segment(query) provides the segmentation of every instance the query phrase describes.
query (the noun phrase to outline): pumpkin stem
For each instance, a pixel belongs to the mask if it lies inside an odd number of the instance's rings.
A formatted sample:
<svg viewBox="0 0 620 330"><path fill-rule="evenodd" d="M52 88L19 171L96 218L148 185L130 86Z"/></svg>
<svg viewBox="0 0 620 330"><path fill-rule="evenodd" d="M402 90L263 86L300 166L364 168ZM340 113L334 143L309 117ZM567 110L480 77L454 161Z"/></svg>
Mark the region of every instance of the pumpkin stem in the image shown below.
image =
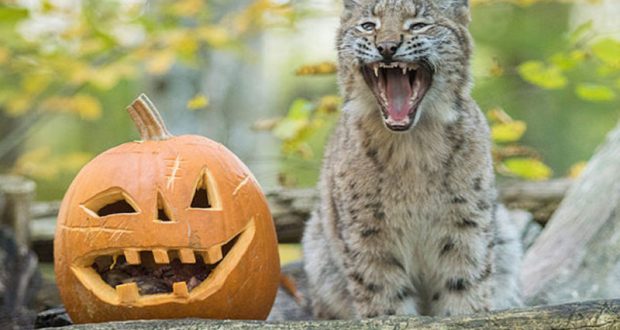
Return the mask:
<svg viewBox="0 0 620 330"><path fill-rule="evenodd" d="M165 140L171 138L172 136L167 129L157 109L147 96L145 94L141 94L127 109L131 117L140 133L142 140L147 141L156 141Z"/></svg>

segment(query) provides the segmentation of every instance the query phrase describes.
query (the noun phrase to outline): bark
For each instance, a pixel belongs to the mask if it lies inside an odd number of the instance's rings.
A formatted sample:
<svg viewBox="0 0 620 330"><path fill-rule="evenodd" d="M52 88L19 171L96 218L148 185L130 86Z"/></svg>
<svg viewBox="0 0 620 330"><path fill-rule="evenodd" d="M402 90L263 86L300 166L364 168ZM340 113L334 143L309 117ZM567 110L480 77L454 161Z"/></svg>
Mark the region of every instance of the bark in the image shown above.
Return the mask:
<svg viewBox="0 0 620 330"><path fill-rule="evenodd" d="M31 203L35 193L35 183L22 177L3 175L0 178L0 193L3 197L4 201L0 214L0 224L9 228L13 231L16 240L20 245L29 246L30 242L30 230L29 226L31 217L30 214Z"/></svg>
<svg viewBox="0 0 620 330"><path fill-rule="evenodd" d="M592 158L584 172L571 188L540 236L526 254L523 262L521 278L525 297L532 304L558 303L578 300L614 298L620 297L620 123L608 136L606 141Z"/></svg>
<svg viewBox="0 0 620 330"><path fill-rule="evenodd" d="M618 329L620 325L620 300L604 300L554 306L521 309L446 318L414 317L393 317L363 320L274 322L248 321L183 319L179 320L147 320L91 324L72 326L64 329L116 329L120 330L139 329L252 329L256 328L267 329L404 329L577 329Z"/></svg>
<svg viewBox="0 0 620 330"><path fill-rule="evenodd" d="M573 182L572 179L563 178L551 180L535 182L521 181L516 181L501 185L499 191L501 201L510 209L521 209L529 211L534 216L534 220L541 224L545 224L555 211Z"/></svg>
<svg viewBox="0 0 620 330"><path fill-rule="evenodd" d="M279 243L296 243L300 242L305 222L309 217L318 201L318 195L316 189L312 188L300 189L292 189L281 188L269 190L266 194L275 222ZM524 209L534 214L534 220L544 224L560 202L572 182L569 178L539 182L526 182L516 181L504 184L499 189L501 199L509 209ZM45 203L35 203L31 209L34 221L32 225L34 240L39 243L53 240L55 219L60 202L47 202Z"/></svg>

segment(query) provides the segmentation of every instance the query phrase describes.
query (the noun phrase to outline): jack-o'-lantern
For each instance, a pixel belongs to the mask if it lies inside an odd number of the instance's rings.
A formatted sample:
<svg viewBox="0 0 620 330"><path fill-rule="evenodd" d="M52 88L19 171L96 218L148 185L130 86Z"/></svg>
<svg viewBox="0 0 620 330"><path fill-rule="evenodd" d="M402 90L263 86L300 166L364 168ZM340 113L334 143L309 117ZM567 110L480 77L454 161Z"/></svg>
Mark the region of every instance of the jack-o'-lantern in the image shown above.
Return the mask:
<svg viewBox="0 0 620 330"><path fill-rule="evenodd" d="M74 322L79 323L132 319L199 317L204 318L265 319L273 304L279 279L279 262L274 226L265 198L252 174L236 156L220 144L200 136L171 136L166 129L158 112L146 96L142 95L127 109L141 133L142 141L126 143L106 151L87 164L76 177L65 195L60 209L54 245L56 279L66 309Z"/></svg>

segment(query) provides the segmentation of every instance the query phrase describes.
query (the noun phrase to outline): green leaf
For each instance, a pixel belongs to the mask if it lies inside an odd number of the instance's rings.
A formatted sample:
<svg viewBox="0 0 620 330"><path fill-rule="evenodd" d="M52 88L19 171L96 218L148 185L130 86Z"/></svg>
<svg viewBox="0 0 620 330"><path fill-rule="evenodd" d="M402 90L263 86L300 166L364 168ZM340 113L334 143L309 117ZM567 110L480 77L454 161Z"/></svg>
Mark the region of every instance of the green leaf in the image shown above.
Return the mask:
<svg viewBox="0 0 620 330"><path fill-rule="evenodd" d="M616 68L620 68L620 42L615 39L607 38L599 41L592 46L592 51L595 56L602 61L607 64Z"/></svg>
<svg viewBox="0 0 620 330"><path fill-rule="evenodd" d="M187 102L187 108L191 110L196 110L208 107L209 101L207 97L207 96L201 93L200 93L198 94L197 94L191 99Z"/></svg>
<svg viewBox="0 0 620 330"><path fill-rule="evenodd" d="M492 136L493 140L497 143L506 143L515 142L519 140L527 129L526 123L522 121L513 121L513 122L498 124L492 126Z"/></svg>
<svg viewBox="0 0 620 330"><path fill-rule="evenodd" d="M552 56L550 60L553 64L559 68L564 71L570 70L577 66L585 60L585 52L579 50L575 50L569 53L558 53Z"/></svg>
<svg viewBox="0 0 620 330"><path fill-rule="evenodd" d="M12 25L21 20L28 17L28 9L12 7L4 5L0 5L0 24Z"/></svg>
<svg viewBox="0 0 620 330"><path fill-rule="evenodd" d="M562 88L567 84L567 80L558 67L554 65L548 66L540 61L528 61L521 64L518 68L519 73L523 79L539 87L547 89L558 89Z"/></svg>
<svg viewBox="0 0 620 330"><path fill-rule="evenodd" d="M610 88L606 86L602 85L590 84L586 83L582 83L576 86L576 93L578 97L582 99L587 101L600 102L610 101L615 99L615 92Z"/></svg>
<svg viewBox="0 0 620 330"><path fill-rule="evenodd" d="M569 43L573 45L577 43L583 38L586 33L592 30L593 24L593 20L590 20L583 23L576 28L569 36Z"/></svg>
<svg viewBox="0 0 620 330"><path fill-rule="evenodd" d="M512 174L526 179L533 180L543 180L549 178L552 174L552 170L546 165L539 160L531 158L512 158L504 161L503 164L506 169Z"/></svg>
<svg viewBox="0 0 620 330"><path fill-rule="evenodd" d="M299 99L294 100L290 107L288 112L286 118L296 120L304 120L309 118L312 113L314 106L311 102L307 100L302 98L297 98Z"/></svg>
<svg viewBox="0 0 620 330"><path fill-rule="evenodd" d="M278 138L282 140L291 140L295 138L306 126L308 124L308 120L299 120L287 118L283 118L273 129L273 134Z"/></svg>

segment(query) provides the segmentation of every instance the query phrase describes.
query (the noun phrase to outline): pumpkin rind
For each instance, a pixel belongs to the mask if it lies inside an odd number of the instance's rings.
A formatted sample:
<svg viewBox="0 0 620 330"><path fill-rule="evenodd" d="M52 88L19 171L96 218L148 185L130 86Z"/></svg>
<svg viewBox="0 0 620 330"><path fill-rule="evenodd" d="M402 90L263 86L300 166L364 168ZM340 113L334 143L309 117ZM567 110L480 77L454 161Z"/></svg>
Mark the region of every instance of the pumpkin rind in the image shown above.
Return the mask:
<svg viewBox="0 0 620 330"><path fill-rule="evenodd" d="M199 317L203 318L266 319L274 301L279 279L279 262L274 225L264 196L257 182L245 165L222 145L200 136L178 136L154 141L130 142L111 149L101 154L84 167L73 181L64 198L60 209L54 245L56 277L61 296L68 312L74 322L79 323L132 319ZM133 259L139 251L182 251L191 261L191 251L201 251L208 259L208 250L228 242L237 235L238 239L230 251L201 285L188 293L179 287L177 294L163 294L132 298L132 287L126 291L103 287L94 280L82 281L92 260L97 255L123 253ZM117 198L122 195L137 212L99 216L89 208L98 203L94 198ZM197 184L206 178L210 203L210 208L191 208ZM164 204L171 219L167 221L158 221L158 204Z"/></svg>

